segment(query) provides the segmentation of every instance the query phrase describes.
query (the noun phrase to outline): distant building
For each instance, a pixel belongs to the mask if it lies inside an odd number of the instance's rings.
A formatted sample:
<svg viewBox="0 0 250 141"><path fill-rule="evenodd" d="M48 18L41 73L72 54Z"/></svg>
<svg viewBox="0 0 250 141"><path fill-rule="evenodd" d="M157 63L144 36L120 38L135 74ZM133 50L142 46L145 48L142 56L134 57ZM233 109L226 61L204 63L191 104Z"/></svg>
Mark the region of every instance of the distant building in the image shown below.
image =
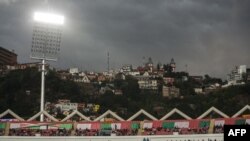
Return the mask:
<svg viewBox="0 0 250 141"><path fill-rule="evenodd" d="M126 78L125 74L123 73L118 73L117 75L116 73L115 79L125 80Z"/></svg>
<svg viewBox="0 0 250 141"><path fill-rule="evenodd" d="M188 81L188 77L186 76L182 76L182 80L180 81L186 82L184 81Z"/></svg>
<svg viewBox="0 0 250 141"><path fill-rule="evenodd" d="M66 99L59 99L58 102L59 104L70 103L70 100Z"/></svg>
<svg viewBox="0 0 250 141"><path fill-rule="evenodd" d="M71 110L73 110L73 111L78 109L78 103L71 103L70 100L59 100L57 104L55 104L55 107L58 108L63 112L67 111L67 112Z"/></svg>
<svg viewBox="0 0 250 141"><path fill-rule="evenodd" d="M222 86L218 83L214 83L216 84L213 84L209 86L204 88L204 94L208 94L215 91L219 90Z"/></svg>
<svg viewBox="0 0 250 141"><path fill-rule="evenodd" d="M83 83L90 83L90 81L86 74L83 72L78 73L77 75L73 75L72 78L74 82Z"/></svg>
<svg viewBox="0 0 250 141"><path fill-rule="evenodd" d="M180 96L180 89L173 86L171 87L163 86L162 91L162 95L163 97L176 98Z"/></svg>
<svg viewBox="0 0 250 141"><path fill-rule="evenodd" d="M199 83L202 83L203 81L203 76L190 76L190 78Z"/></svg>
<svg viewBox="0 0 250 141"><path fill-rule="evenodd" d="M19 64L17 65L18 69L22 69L33 68L38 68L42 65L41 64L40 62L33 62L31 63L27 63ZM46 64L46 68L50 67L48 66L50 65Z"/></svg>
<svg viewBox="0 0 250 141"><path fill-rule="evenodd" d="M89 72L86 74L90 81L92 82L97 80L97 78L98 74L94 72Z"/></svg>
<svg viewBox="0 0 250 141"><path fill-rule="evenodd" d="M163 65L163 69L164 73L171 73L176 71L176 64L173 58L169 61L171 62Z"/></svg>
<svg viewBox="0 0 250 141"><path fill-rule="evenodd" d="M135 76L139 76L140 74L140 72L136 70L132 70L134 71L129 72L129 75Z"/></svg>
<svg viewBox="0 0 250 141"><path fill-rule="evenodd" d="M175 81L175 78L171 77L163 77L163 80L165 84L172 84L172 86Z"/></svg>
<svg viewBox="0 0 250 141"><path fill-rule="evenodd" d="M148 61L145 65L145 70L152 72L153 72L154 66L153 67L153 62L151 56L150 58L149 56Z"/></svg>
<svg viewBox="0 0 250 141"><path fill-rule="evenodd" d="M123 95L123 94L122 90L118 89L116 89L115 91L114 89L114 94L117 95Z"/></svg>
<svg viewBox="0 0 250 141"><path fill-rule="evenodd" d="M228 79L227 77L228 83L229 84L233 85L241 83L243 81L244 73L245 75L247 71L246 66L247 65L239 65L241 66L236 66L230 73L229 75L228 73Z"/></svg>
<svg viewBox="0 0 250 141"><path fill-rule="evenodd" d="M247 69L246 65L240 65L238 68L238 73L242 75L242 74L246 73Z"/></svg>
<svg viewBox="0 0 250 141"><path fill-rule="evenodd" d="M202 88L194 88L195 93L198 94L203 94L204 93Z"/></svg>
<svg viewBox="0 0 250 141"><path fill-rule="evenodd" d="M79 73L79 72L78 68L70 68L69 71L70 74L74 74Z"/></svg>
<svg viewBox="0 0 250 141"><path fill-rule="evenodd" d="M173 58L172 58L170 62L170 65L172 69L172 72L175 72L176 64Z"/></svg>
<svg viewBox="0 0 250 141"><path fill-rule="evenodd" d="M120 73L121 72L127 75L133 70L131 63L130 65L122 65L124 66L120 69Z"/></svg>
<svg viewBox="0 0 250 141"><path fill-rule="evenodd" d="M248 78L247 68L246 65L239 65L241 66L236 66L235 68L231 70L230 74L228 74L227 80L227 84L223 85L222 88L225 88L229 86L236 85L241 85L245 84L245 79L249 79Z"/></svg>
<svg viewBox="0 0 250 141"><path fill-rule="evenodd" d="M98 82L102 82L107 80L106 76L102 74L98 74L97 80Z"/></svg>
<svg viewBox="0 0 250 141"><path fill-rule="evenodd" d="M125 75L132 75L133 76L140 75L140 71L137 70L139 69L133 69L132 65L123 65L123 66L118 73L119 75L119 73L123 73Z"/></svg>
<svg viewBox="0 0 250 141"><path fill-rule="evenodd" d="M245 74L247 72L246 65L239 65L241 66L237 66L230 72L232 73L228 74L228 79L226 79L230 82L231 81L239 81L243 80L243 74Z"/></svg>
<svg viewBox="0 0 250 141"><path fill-rule="evenodd" d="M40 62L32 62L30 63L17 64L13 65L7 65L5 66L5 70L9 71L14 70L23 70L29 68L35 68L40 69ZM45 66L47 70L50 66L48 65L50 64L47 64Z"/></svg>
<svg viewBox="0 0 250 141"><path fill-rule="evenodd" d="M157 67L157 71L162 71L163 73L164 69L164 65L162 63L158 62Z"/></svg>
<svg viewBox="0 0 250 141"><path fill-rule="evenodd" d="M14 53L14 49L13 51L10 51L0 46L0 66L11 65L16 65L17 63L17 55L18 54Z"/></svg>
<svg viewBox="0 0 250 141"><path fill-rule="evenodd" d="M85 107L85 103L78 103L78 105L77 109L79 110L83 110Z"/></svg>
<svg viewBox="0 0 250 141"><path fill-rule="evenodd" d="M93 109L93 112L98 112L100 108L100 105L99 104L95 104L92 109Z"/></svg>
<svg viewBox="0 0 250 141"><path fill-rule="evenodd" d="M79 73L78 68L70 68L69 71L62 70L58 71L57 71L61 79L66 80L71 80L78 83L90 83L91 81L88 76L85 72L80 72Z"/></svg>
<svg viewBox="0 0 250 141"><path fill-rule="evenodd" d="M88 103L72 103L70 100L66 99L60 99L56 102L58 103L54 103L46 102L45 107L46 110L53 113L52 115L56 115L60 113L66 115L70 114L72 111L79 110L80 112L84 111L85 112L98 112L100 108L100 105L96 104Z"/></svg>
<svg viewBox="0 0 250 141"><path fill-rule="evenodd" d="M66 70L60 70L56 72L58 73L60 78L63 80L70 80L71 78L71 74Z"/></svg>
<svg viewBox="0 0 250 141"><path fill-rule="evenodd" d="M102 75L105 76L105 81L112 81L115 77L115 72L112 70L111 69L108 73L107 71L102 72Z"/></svg>
<svg viewBox="0 0 250 141"><path fill-rule="evenodd" d="M246 72L246 81L249 82L250 82L250 68L248 68Z"/></svg>
<svg viewBox="0 0 250 141"><path fill-rule="evenodd" d="M100 94L104 94L109 91L113 93L115 92L114 88L112 86L108 85L105 86L100 88L99 92Z"/></svg>
<svg viewBox="0 0 250 141"><path fill-rule="evenodd" d="M139 88L145 90L157 90L158 88L157 80L152 79L148 77L137 77L138 81Z"/></svg>
<svg viewBox="0 0 250 141"><path fill-rule="evenodd" d="M145 72L144 74L139 76L135 76L135 77L138 81L139 88L143 90L156 90L158 89L158 85L157 80L151 77L149 73L150 72Z"/></svg>

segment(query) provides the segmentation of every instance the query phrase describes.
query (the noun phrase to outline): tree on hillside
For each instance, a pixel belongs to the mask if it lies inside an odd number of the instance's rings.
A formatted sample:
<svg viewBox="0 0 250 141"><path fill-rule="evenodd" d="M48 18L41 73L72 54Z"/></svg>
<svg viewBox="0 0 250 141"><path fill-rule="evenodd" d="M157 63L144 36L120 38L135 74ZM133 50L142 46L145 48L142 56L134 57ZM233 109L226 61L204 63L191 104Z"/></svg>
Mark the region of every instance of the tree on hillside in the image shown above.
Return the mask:
<svg viewBox="0 0 250 141"><path fill-rule="evenodd" d="M204 77L204 80L203 81L204 85L208 85L215 84L215 83L222 84L222 80L220 78L216 78L210 77L207 73Z"/></svg>
<svg viewBox="0 0 250 141"><path fill-rule="evenodd" d="M139 100L140 91L139 87L138 80L133 77L134 76L127 76L125 82L126 80L126 85L122 88L124 95L132 99L136 99Z"/></svg>

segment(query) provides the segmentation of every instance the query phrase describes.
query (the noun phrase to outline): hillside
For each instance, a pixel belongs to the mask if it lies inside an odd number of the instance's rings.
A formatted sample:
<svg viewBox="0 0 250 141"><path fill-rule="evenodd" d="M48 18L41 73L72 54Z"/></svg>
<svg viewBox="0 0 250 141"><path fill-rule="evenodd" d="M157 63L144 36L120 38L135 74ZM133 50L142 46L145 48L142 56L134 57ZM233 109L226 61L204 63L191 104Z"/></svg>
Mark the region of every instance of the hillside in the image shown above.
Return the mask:
<svg viewBox="0 0 250 141"><path fill-rule="evenodd" d="M132 77L127 77L124 81L115 80L114 83L115 87L119 87L123 91L123 95L115 95L112 93L107 92L102 95L90 95L89 93L93 87L87 87L83 84L78 84L72 81L61 80L55 71L49 71L46 76L45 101L50 102L55 102L59 99L68 99L74 102L96 103L100 105L100 110L98 114L100 114L109 109L118 113L122 117L127 118L139 110L144 109L159 118L174 108L177 108L193 118L197 117L209 108L213 106L224 112L230 116L232 115L246 105L250 103L250 83L243 86L235 86L219 90L210 94L204 95L187 94L179 98L170 99L164 98L159 94L147 92L141 92L138 87L137 80ZM7 109L11 109L24 118L29 117L37 113L40 109L40 73L35 69L27 69L25 70L17 70L9 72L7 75L1 76L0 81L0 113ZM126 109L125 112L121 112L121 109Z"/></svg>

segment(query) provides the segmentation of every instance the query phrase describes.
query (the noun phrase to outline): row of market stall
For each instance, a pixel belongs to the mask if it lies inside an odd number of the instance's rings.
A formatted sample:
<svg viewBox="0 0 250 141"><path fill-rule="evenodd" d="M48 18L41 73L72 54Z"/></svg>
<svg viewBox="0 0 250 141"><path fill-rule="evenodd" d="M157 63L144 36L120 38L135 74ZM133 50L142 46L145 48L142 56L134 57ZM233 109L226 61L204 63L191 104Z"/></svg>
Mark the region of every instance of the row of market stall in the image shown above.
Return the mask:
<svg viewBox="0 0 250 141"><path fill-rule="evenodd" d="M183 118L187 120L191 120L192 118L187 115L183 112L179 110L176 108L175 108L172 110L164 116L162 118L158 119L149 113L142 109L140 110L136 113L126 120L125 120L114 112L110 110L107 111L98 117L93 120L76 110L74 111L63 119L61 120L60 121L60 122L62 122L69 121L72 117L77 115L78 116L80 117L82 121L100 121L109 115L110 115L115 119L119 121L132 121L142 114L143 114L151 120L157 121L158 120L165 120L172 116L172 115L176 113L183 117ZM49 120L55 122L59 122L59 121L59 120L52 116L48 113L45 111L41 111L33 116L26 120L19 116L11 110L9 109L0 114L0 121L3 121L5 116L9 114L14 117L17 121L34 121L42 114L46 116ZM212 107L195 119L201 119L205 118L212 112L216 113L222 117L223 118L230 118L229 116L221 111L214 107ZM250 110L250 106L248 105L247 105L244 107L232 116L231 118L235 118L238 117L247 110Z"/></svg>

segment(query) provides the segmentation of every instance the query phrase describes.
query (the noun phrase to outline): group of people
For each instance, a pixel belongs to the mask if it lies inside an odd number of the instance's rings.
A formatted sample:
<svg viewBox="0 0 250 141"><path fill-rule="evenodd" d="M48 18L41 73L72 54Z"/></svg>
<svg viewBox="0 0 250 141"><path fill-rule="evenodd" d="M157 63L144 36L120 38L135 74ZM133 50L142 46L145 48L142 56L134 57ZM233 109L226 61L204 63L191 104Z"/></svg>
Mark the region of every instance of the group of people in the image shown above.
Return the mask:
<svg viewBox="0 0 250 141"><path fill-rule="evenodd" d="M0 136L6 135L5 134L5 130L4 129L0 129Z"/></svg>
<svg viewBox="0 0 250 141"><path fill-rule="evenodd" d="M118 136L127 136L138 135L138 130L136 129L128 130L130 129L120 129L110 130L112 129L108 130L98 130L92 129L94 130L88 129L76 129L75 132L75 134L73 135L78 136L101 136L110 135L112 134Z"/></svg>
<svg viewBox="0 0 250 141"><path fill-rule="evenodd" d="M74 129L76 130L70 129L42 129L36 129L22 128L10 129L8 135L11 136L72 136L97 136L110 135L112 134L118 136L123 136L144 135L173 135L174 133L183 134L207 134L209 129L208 127L198 128L199 129L181 128L165 128L159 127L157 128L146 128L142 130L138 129L113 129L108 130L86 129ZM213 132L214 133L222 133L225 131L224 130L223 126L215 126ZM0 136L4 136L5 135L5 131L4 129L0 129Z"/></svg>
<svg viewBox="0 0 250 141"><path fill-rule="evenodd" d="M9 130L9 134L7 135L12 136L70 136L71 134L71 130L61 129L33 129L23 128L20 128L16 129L11 129Z"/></svg>
<svg viewBox="0 0 250 141"><path fill-rule="evenodd" d="M200 128L196 129L184 128L177 128L177 127L169 129L170 128L165 128L160 127L156 128L145 128L143 134L144 135L173 135L174 133L181 134L207 134L209 128L207 127Z"/></svg>
<svg viewBox="0 0 250 141"><path fill-rule="evenodd" d="M218 126L214 126L214 133L224 133L224 126L222 125L216 125Z"/></svg>

